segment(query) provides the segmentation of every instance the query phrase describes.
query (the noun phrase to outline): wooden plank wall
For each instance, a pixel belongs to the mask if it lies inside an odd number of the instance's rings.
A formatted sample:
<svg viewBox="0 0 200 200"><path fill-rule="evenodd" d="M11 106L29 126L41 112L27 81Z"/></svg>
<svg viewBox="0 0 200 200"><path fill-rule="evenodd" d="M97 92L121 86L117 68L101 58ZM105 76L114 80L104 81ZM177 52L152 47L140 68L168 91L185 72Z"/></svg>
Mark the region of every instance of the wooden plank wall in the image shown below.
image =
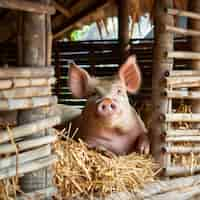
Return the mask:
<svg viewBox="0 0 200 200"><path fill-rule="evenodd" d="M109 76L117 72L118 68L118 64L120 61L118 40L101 40L99 41L71 42L54 42L53 46L52 59L52 65L56 67L57 84L55 85L54 92L59 98L59 103L70 105L77 107L81 107L85 104L85 100L74 99L68 89L67 84L67 77L68 63L72 61L84 68L91 74L97 76ZM136 54L138 62L142 72L143 78L143 82L142 87L138 94L132 97L134 103L134 99L145 100L151 100L152 73L153 39L144 39L140 40L130 40L131 54ZM16 61L16 49L14 45L8 44L0 45L0 64L15 65ZM180 38L175 41L175 50L184 49L188 49L188 45L187 38ZM183 69L186 67L187 62L180 60L175 61L175 67Z"/></svg>

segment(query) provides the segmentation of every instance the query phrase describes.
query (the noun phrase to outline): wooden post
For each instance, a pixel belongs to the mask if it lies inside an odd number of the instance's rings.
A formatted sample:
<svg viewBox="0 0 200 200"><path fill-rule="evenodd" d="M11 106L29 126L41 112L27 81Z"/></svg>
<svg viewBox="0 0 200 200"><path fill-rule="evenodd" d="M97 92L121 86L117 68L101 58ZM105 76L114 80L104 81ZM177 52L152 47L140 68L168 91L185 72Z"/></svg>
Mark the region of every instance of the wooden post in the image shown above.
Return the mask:
<svg viewBox="0 0 200 200"><path fill-rule="evenodd" d="M121 56L120 60L120 64L122 64L128 56L129 54L129 34L128 21L129 13L128 15L129 7L129 0L118 0L118 15L119 29L118 36L120 48L120 52Z"/></svg>
<svg viewBox="0 0 200 200"><path fill-rule="evenodd" d="M46 18L45 14L40 14L32 13L24 12L23 33L24 33L23 38L23 64L26 66L44 66L47 62L47 58L46 54L47 42ZM40 189L47 188L48 182L47 169L42 169L35 172L27 174L20 179L21 189L25 192L31 192ZM37 109L32 109L24 111L20 111L18 117L18 123L22 125L23 124L29 123L40 119L44 119L46 116L46 108L35 108ZM45 135L45 132L40 132L31 137L40 137ZM50 0L39 0L38 3L44 3L48 4Z"/></svg>
<svg viewBox="0 0 200 200"><path fill-rule="evenodd" d="M190 39L191 51L196 52L200 52L200 37L193 37ZM192 11L198 14L200 13L200 1L198 0L194 0L189 3L190 9ZM192 29L199 31L200 29L200 19L189 19L189 27ZM200 101L198 100L194 100L192 103L192 112L196 113L200 113ZM197 60L192 60L191 63L191 67L195 70L200 70L200 61L199 59ZM200 123L198 123L197 125L198 129L200 127ZM200 90L200 88L199 88L195 90Z"/></svg>
<svg viewBox="0 0 200 200"><path fill-rule="evenodd" d="M153 114L152 135L152 152L156 159L166 166L169 160L164 160L161 153L162 137L162 133L168 128L168 124L164 123L162 115L168 112L171 112L171 104L165 96L162 96L165 86L163 82L164 76L165 78L166 71L171 71L173 66L173 59L166 57L166 51L172 51L174 42L173 39L173 33L167 32L161 28L167 24L173 26L174 21L172 16L167 15L165 12L165 8L172 8L173 4L173 0L164 0L160 1L156 1L155 16L155 32L154 39L155 37L154 49L153 62L152 77L152 94L153 106L154 110Z"/></svg>

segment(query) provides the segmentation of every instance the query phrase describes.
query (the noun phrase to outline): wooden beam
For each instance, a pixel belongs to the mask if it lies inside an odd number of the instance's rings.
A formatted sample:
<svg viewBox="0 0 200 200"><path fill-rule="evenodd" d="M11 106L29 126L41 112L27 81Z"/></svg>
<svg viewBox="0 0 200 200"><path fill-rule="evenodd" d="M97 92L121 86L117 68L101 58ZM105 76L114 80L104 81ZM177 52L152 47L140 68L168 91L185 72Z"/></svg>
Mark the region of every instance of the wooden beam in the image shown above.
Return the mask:
<svg viewBox="0 0 200 200"><path fill-rule="evenodd" d="M57 102L57 97L55 96L47 96L43 97L34 97L30 98L16 99L0 100L0 111L20 110L34 108L56 104Z"/></svg>
<svg viewBox="0 0 200 200"><path fill-rule="evenodd" d="M189 59L200 60L200 52L195 52L179 51L169 51L168 53L167 51L167 56L168 58L183 59Z"/></svg>
<svg viewBox="0 0 200 200"><path fill-rule="evenodd" d="M200 147L192 147L184 146L186 147L182 146L165 146L164 149L166 153L177 154L187 154L196 153L200 153Z"/></svg>
<svg viewBox="0 0 200 200"><path fill-rule="evenodd" d="M1 0L0 3L0 7L10 9L18 10L23 11L36 13L41 14L54 14L55 12L55 8L52 6L51 6L41 3L31 1L23 0Z"/></svg>
<svg viewBox="0 0 200 200"><path fill-rule="evenodd" d="M155 1L154 18L155 20L154 39L155 37L153 54L152 79L152 101L153 105L152 128L152 152L155 158L160 162L163 167L169 165L170 157L163 155L160 147L163 145L164 141L161 136L163 132L170 126L164 121L159 120L162 113L166 113L171 112L172 106L171 102L166 97L162 95L165 89L165 84L160 84L162 79L165 75L166 71L170 72L173 68L174 63L173 59L170 59L165 56L165 52L169 51L173 51L174 47L174 37L173 33L166 32L163 28L166 24L173 26L174 24L174 17L170 15L167 15L164 9L169 7L172 8L174 3L173 4L173 0L164 0L160 1Z"/></svg>
<svg viewBox="0 0 200 200"><path fill-rule="evenodd" d="M57 10L62 13L65 17L69 18L71 15L70 11L59 3L57 1L53 0L52 0L52 4L55 8Z"/></svg>
<svg viewBox="0 0 200 200"><path fill-rule="evenodd" d="M50 66L44 67L37 66L27 67L17 67L11 66L7 68L3 67L0 67L0 79L15 78L34 78L47 77L51 77L55 75L54 67L48 67Z"/></svg>
<svg viewBox="0 0 200 200"><path fill-rule="evenodd" d="M188 36L199 37L200 35L200 31L190 29L186 29L172 26L166 25L165 28L166 31L174 33L183 35Z"/></svg>
<svg viewBox="0 0 200 200"><path fill-rule="evenodd" d="M193 19L200 20L200 14L198 13L187 11L175 9L169 8L165 10L167 11L166 12L170 15L181 16L188 17Z"/></svg>
<svg viewBox="0 0 200 200"><path fill-rule="evenodd" d="M180 129L171 129L173 130L167 130L166 133L165 137L166 136L172 137L187 136L200 136L200 130L198 129L182 129L184 130Z"/></svg>
<svg viewBox="0 0 200 200"><path fill-rule="evenodd" d="M198 70L171 70L173 71L169 72L169 75L172 76L178 77L183 76L200 76L200 71Z"/></svg>
<svg viewBox="0 0 200 200"><path fill-rule="evenodd" d="M170 90L166 89L165 92L165 96L166 94L167 98L176 99L198 99L196 100L200 99L200 91L196 91L180 90Z"/></svg>
<svg viewBox="0 0 200 200"><path fill-rule="evenodd" d="M57 115L56 117L55 115L48 118L40 120L35 121L28 124L21 125L16 127L12 129L11 129L13 136L14 140L15 139L22 137L29 136L40 131L57 125L61 123L61 117ZM4 143L9 141L10 140L9 136L9 132L6 130L4 131L0 131L0 143Z"/></svg>
<svg viewBox="0 0 200 200"><path fill-rule="evenodd" d="M175 176L186 175L193 174L200 171L200 166L192 166L194 167L188 166L173 166L175 167L170 167L166 168L164 173L165 173L166 176Z"/></svg>
<svg viewBox="0 0 200 200"><path fill-rule="evenodd" d="M176 76L177 77L173 76L175 77L167 77L166 79L167 85L171 87L172 88L184 88L199 87L200 85L200 76L178 76L180 77Z"/></svg>
<svg viewBox="0 0 200 200"><path fill-rule="evenodd" d="M119 26L118 24L119 29L118 36L120 48L120 64L124 63L127 58L129 54L129 19L129 0L117 0L118 8L118 20Z"/></svg>
<svg viewBox="0 0 200 200"><path fill-rule="evenodd" d="M166 113L165 116L165 121L168 122L176 122L180 121L185 122L200 122L200 114L198 113Z"/></svg>
<svg viewBox="0 0 200 200"><path fill-rule="evenodd" d="M52 143L56 141L57 140L57 136L55 135L48 135L46 136L38 137L38 138L23 140L25 141L16 142L17 148L18 146L18 151L22 151L35 148L40 146ZM0 155L5 154L13 153L16 152L16 146L12 144L1 144L0 147Z"/></svg>
<svg viewBox="0 0 200 200"><path fill-rule="evenodd" d="M52 94L51 89L51 87L45 87L41 86L43 87L33 87L19 88L4 90L0 91L0 99L5 99L26 98L35 97L46 96L50 96Z"/></svg>
<svg viewBox="0 0 200 200"><path fill-rule="evenodd" d="M166 142L200 142L200 136L181 136L177 137L167 137L165 138Z"/></svg>
<svg viewBox="0 0 200 200"><path fill-rule="evenodd" d="M57 156L55 155L51 155L44 158L39 159L29 162L21 164L18 167L18 171L19 175L34 171L36 171L43 168L53 164L57 160ZM0 180L11 177L16 175L16 166L1 170L0 171Z"/></svg>
<svg viewBox="0 0 200 200"><path fill-rule="evenodd" d="M72 17L74 18L69 19L68 23L66 23L65 28L64 28L61 30L53 34L53 39L56 39L60 37L65 33L74 27L79 24L81 24L93 15L95 15L100 11L105 8L112 3L111 1L103 0L103 1L96 3L98 4L94 7L90 8L82 13L79 14L79 15Z"/></svg>
<svg viewBox="0 0 200 200"><path fill-rule="evenodd" d="M38 159L49 155L51 154L51 146L49 145L44 145L46 146L39 147L39 148L28 151L21 153L20 152L17 159L16 155L11 156L4 158L3 157L0 161L0 170L2 170L4 168L16 166L16 165L31 161L32 160Z"/></svg>
<svg viewBox="0 0 200 200"><path fill-rule="evenodd" d="M20 78L15 79L15 78L8 80L0 80L0 90L10 89L13 88L19 88L39 86L39 87L44 86L49 86L55 83L56 82L56 78L52 77L50 78Z"/></svg>

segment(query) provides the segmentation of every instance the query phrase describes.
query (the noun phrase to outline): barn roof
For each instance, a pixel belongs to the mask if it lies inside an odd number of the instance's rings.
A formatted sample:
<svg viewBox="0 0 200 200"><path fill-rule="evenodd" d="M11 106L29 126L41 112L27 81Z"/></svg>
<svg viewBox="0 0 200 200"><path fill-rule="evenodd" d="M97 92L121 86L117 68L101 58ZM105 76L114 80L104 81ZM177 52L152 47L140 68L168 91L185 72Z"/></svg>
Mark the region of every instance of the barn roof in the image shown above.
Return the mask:
<svg viewBox="0 0 200 200"><path fill-rule="evenodd" d="M56 10L55 14L51 16L52 18L52 24L53 38L58 39L68 35L72 30L79 28L86 24L89 24L93 22L97 23L98 28L105 26L106 28L107 21L107 17L117 16L117 0L52 0L51 4ZM19 14L17 11L8 9L0 9L0 41L4 41L9 39L13 39L16 34L17 30L17 19ZM154 6L155 0L130 0L129 13L133 20L133 22L137 22L140 16L144 15L145 13L149 13L153 18L154 12ZM186 7L188 0L174 0L174 8L184 9ZM29 0L14 0L22 2L26 2ZM0 0L3 2L8 2L8 0ZM28 2L37 3L33 0Z"/></svg>

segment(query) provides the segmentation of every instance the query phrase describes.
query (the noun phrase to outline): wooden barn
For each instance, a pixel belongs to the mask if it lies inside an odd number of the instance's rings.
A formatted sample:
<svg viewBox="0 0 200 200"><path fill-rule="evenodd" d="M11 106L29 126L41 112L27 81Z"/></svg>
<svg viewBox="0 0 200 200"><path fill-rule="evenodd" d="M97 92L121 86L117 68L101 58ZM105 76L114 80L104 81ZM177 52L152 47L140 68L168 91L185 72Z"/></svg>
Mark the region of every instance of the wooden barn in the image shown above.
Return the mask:
<svg viewBox="0 0 200 200"><path fill-rule="evenodd" d="M141 89L136 94L128 96L130 101L143 120L148 130L148 135L150 139L151 153L155 162L159 164L160 180L145 184L143 188L136 191L119 191L115 188L113 194L107 197L96 197L93 199L140 199L151 200L172 199L177 200L196 199L200 198L200 143L200 45L200 0L191 0L81 0L0 0L0 200L19 199L70 199L66 196L57 196L59 181L59 175L55 178L53 167L59 158L55 150L55 143L59 140L58 132L54 127L67 123L79 115L87 100L86 98L75 99L67 86L69 64L73 61L92 76L101 77L112 76L130 55L135 55L142 75ZM95 23L100 39L92 40L72 41L72 35L76 30L80 30L86 25L90 26ZM132 38L135 24L139 24L140 18L148 13L150 20L152 37ZM107 34L111 32L117 32L117 39L103 39L103 31ZM72 181L79 193L83 193L80 185ZM108 24L109 19L113 22L113 29L109 31ZM114 22L117 18L117 28ZM87 169L83 168L87 174ZM180 22L184 21L184 25Z"/></svg>

